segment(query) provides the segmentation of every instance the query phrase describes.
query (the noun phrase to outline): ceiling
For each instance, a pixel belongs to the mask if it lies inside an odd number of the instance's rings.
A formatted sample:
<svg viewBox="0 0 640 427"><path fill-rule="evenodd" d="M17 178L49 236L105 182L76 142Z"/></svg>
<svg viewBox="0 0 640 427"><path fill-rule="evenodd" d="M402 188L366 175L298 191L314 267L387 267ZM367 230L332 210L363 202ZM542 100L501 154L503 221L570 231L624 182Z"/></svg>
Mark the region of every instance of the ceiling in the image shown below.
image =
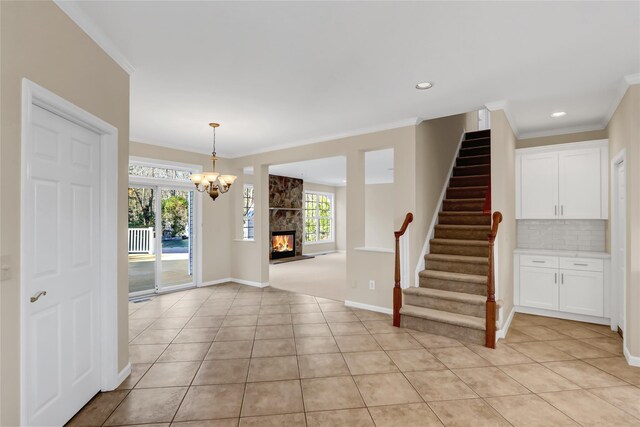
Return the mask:
<svg viewBox="0 0 640 427"><path fill-rule="evenodd" d="M269 174L302 179L307 182L338 187L345 186L347 182L346 167L346 156L336 156L325 158L269 166ZM394 182L394 150L389 149L365 152L365 184L385 184ZM244 174L253 175L253 167L245 167Z"/></svg>
<svg viewBox="0 0 640 427"><path fill-rule="evenodd" d="M603 128L621 97L623 77L640 74L640 2L204 2L160 1L58 1L59 6L131 73L131 140L208 153L211 147L209 121L221 122L218 132L218 154L233 157L415 123L420 120L475 110L491 102L504 107L519 137ZM413 87L420 81L433 81L432 89L420 92ZM560 110L568 112L564 118L551 119L550 113Z"/></svg>

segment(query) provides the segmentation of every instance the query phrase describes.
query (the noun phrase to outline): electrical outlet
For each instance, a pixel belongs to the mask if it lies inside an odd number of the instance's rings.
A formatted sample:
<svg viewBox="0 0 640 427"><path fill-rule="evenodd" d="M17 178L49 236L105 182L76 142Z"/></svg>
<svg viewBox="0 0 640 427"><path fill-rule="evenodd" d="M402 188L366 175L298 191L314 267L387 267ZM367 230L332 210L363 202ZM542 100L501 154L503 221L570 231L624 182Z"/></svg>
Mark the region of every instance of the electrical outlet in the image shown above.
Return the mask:
<svg viewBox="0 0 640 427"><path fill-rule="evenodd" d="M375 282L374 280L370 280L369 283L369 290L375 290Z"/></svg>

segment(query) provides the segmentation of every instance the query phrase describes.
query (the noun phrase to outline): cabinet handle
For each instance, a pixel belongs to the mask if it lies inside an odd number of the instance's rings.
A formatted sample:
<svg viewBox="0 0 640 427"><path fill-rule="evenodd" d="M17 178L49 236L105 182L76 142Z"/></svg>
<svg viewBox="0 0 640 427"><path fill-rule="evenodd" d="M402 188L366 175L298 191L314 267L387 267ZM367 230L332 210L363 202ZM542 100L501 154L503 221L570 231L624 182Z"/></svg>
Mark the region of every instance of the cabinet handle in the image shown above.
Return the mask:
<svg viewBox="0 0 640 427"><path fill-rule="evenodd" d="M555 284L559 283L557 281L557 274L559 273L554 273L555 277L554 275L554 282Z"/></svg>
<svg viewBox="0 0 640 427"><path fill-rule="evenodd" d="M563 216L564 215L563 210L563 205L561 205L561 216Z"/></svg>
<svg viewBox="0 0 640 427"><path fill-rule="evenodd" d="M545 261L533 260L532 260L533 263L543 263L544 265Z"/></svg>
<svg viewBox="0 0 640 427"><path fill-rule="evenodd" d="M557 210L558 206L556 205L554 205L554 216L557 216L558 214L558 208Z"/></svg>
<svg viewBox="0 0 640 427"><path fill-rule="evenodd" d="M575 266L588 266L588 264L584 263L574 263Z"/></svg>
<svg viewBox="0 0 640 427"><path fill-rule="evenodd" d="M564 273L561 273L561 284L564 284Z"/></svg>

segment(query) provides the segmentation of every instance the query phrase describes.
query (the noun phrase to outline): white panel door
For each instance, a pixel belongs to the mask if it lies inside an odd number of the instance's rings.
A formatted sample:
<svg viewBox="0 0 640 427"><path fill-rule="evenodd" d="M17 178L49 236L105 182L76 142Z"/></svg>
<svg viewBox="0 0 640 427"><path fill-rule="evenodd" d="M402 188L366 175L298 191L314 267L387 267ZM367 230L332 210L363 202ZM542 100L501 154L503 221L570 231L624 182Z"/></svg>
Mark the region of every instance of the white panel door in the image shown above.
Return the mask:
<svg viewBox="0 0 640 427"><path fill-rule="evenodd" d="M32 120L24 146L26 177L23 188L23 219L25 223L23 239L23 279L27 298L41 296L28 304L24 319L25 353L21 356L26 368L26 422L30 425L64 425L100 388L100 317L99 302L100 252L99 248L100 214L100 138L97 134L34 105Z"/></svg>
<svg viewBox="0 0 640 427"><path fill-rule="evenodd" d="M600 147L587 149L563 151L559 152L558 162L559 166L559 195L560 217L570 219L601 219L601 172Z"/></svg>
<svg viewBox="0 0 640 427"><path fill-rule="evenodd" d="M558 310L558 270L554 269L534 267L521 266L520 271L520 305L522 306L538 308L550 310Z"/></svg>
<svg viewBox="0 0 640 427"><path fill-rule="evenodd" d="M560 298L559 305L560 311L593 316L602 317L604 309L604 295L603 291L604 287L603 274L602 272L568 270L560 270Z"/></svg>
<svg viewBox="0 0 640 427"><path fill-rule="evenodd" d="M526 154L521 156L520 173L520 187L521 219L550 219L557 218L559 213L558 200L558 152L552 152L550 153Z"/></svg>

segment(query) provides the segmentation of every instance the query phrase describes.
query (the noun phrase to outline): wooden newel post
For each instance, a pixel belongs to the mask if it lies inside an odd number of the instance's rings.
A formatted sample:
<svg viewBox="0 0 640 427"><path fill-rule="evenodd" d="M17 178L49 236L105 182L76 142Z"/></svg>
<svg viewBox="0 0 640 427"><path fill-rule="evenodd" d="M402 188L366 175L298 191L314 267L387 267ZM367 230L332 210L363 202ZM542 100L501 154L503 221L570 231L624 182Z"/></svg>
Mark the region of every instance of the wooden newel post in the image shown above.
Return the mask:
<svg viewBox="0 0 640 427"><path fill-rule="evenodd" d="M489 243L488 273L487 288L486 313L486 337L485 346L489 348L495 348L496 324L496 306L495 293L494 270L494 244L500 222L502 221L502 214L499 212L494 212L492 219L492 226L490 234L488 235Z"/></svg>
<svg viewBox="0 0 640 427"><path fill-rule="evenodd" d="M400 230L394 232L395 240L395 281L393 293L393 326L400 327L400 310L402 306L402 291L400 283L401 282L400 265L400 248L399 241L401 236L405 233L408 226L413 220L413 214L408 212Z"/></svg>

